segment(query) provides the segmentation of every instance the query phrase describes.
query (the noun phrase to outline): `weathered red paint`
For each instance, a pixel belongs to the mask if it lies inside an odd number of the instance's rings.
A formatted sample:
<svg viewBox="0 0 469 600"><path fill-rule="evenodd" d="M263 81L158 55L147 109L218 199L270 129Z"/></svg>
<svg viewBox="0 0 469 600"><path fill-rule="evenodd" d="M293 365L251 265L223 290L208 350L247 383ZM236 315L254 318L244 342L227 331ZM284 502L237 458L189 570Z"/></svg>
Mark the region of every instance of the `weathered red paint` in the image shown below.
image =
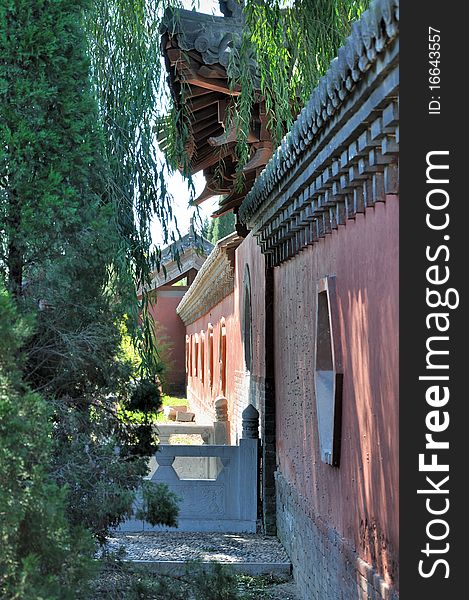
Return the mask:
<svg viewBox="0 0 469 600"><path fill-rule="evenodd" d="M398 197L388 196L385 203L379 203L277 268L274 273L275 368L278 469L305 501L315 521L336 530L349 546L390 584L396 585L398 574ZM219 350L220 320L225 319L227 341L226 390L233 443L240 434L240 412L256 393L262 402L262 380L265 376L265 279L264 260L254 237L250 234L236 250L235 282L234 291L205 315L187 327L187 335L206 333L210 322L214 328L214 375L212 388L206 371L209 363L207 337L205 343L205 373L203 382L199 370L196 377L194 367L188 377L188 396L194 408L209 419L215 419L214 400L220 391ZM314 355L317 282L328 275L335 275L344 379L340 467L331 467L320 460L314 388ZM252 336L253 358L251 372L247 374L244 363L242 328L246 264L249 269L251 281Z"/></svg>
<svg viewBox="0 0 469 600"><path fill-rule="evenodd" d="M379 203L321 240L275 270L275 322L277 449L279 467L284 476L307 501L313 514L338 531L367 563L372 564L388 583L396 583L398 572L398 197L389 195L385 203ZM314 388L314 358L316 287L318 279L335 274L336 278L344 377L341 461L338 469L321 462L319 455Z"/></svg>

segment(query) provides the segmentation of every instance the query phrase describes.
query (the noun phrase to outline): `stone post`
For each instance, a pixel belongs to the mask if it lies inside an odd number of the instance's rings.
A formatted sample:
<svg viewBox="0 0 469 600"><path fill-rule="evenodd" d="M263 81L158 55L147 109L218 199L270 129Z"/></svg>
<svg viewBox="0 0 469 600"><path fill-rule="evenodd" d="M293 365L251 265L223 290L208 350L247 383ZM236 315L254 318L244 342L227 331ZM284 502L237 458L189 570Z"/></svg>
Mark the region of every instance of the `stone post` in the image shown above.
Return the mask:
<svg viewBox="0 0 469 600"><path fill-rule="evenodd" d="M228 404L227 399L223 396L218 396L215 400L216 421L214 423L214 443L217 445L230 445L230 424L228 420Z"/></svg>
<svg viewBox="0 0 469 600"><path fill-rule="evenodd" d="M206 469L205 475L207 479L211 479L213 474L217 474L217 459L212 457L206 457L205 459L201 459L204 461ZM212 431L207 428L201 434L202 439L204 445L209 445L214 443L213 439L214 433L212 437Z"/></svg>
<svg viewBox="0 0 469 600"><path fill-rule="evenodd" d="M242 414L242 439L259 439L259 413L255 407L251 403L244 410Z"/></svg>
<svg viewBox="0 0 469 600"><path fill-rule="evenodd" d="M259 490L259 411L250 403L244 410L242 414L242 437L239 441L240 460L239 461L239 474L240 480L239 484L240 496L240 510L243 519L250 520L256 520L258 508Z"/></svg>
<svg viewBox="0 0 469 600"><path fill-rule="evenodd" d="M202 438L204 446L205 445L209 445L215 442L213 441L212 436L212 432L211 430L208 426L207 429L203 430L201 434L200 434Z"/></svg>
<svg viewBox="0 0 469 600"><path fill-rule="evenodd" d="M170 437L171 433L166 429L156 427L158 437L159 441L159 445L165 445L170 443Z"/></svg>
<svg viewBox="0 0 469 600"><path fill-rule="evenodd" d="M158 465L158 468L153 475L151 479L152 482L157 478L165 483L179 482L179 477L173 467L173 463L175 459L174 450L174 446L168 445L164 445L159 448L156 457Z"/></svg>

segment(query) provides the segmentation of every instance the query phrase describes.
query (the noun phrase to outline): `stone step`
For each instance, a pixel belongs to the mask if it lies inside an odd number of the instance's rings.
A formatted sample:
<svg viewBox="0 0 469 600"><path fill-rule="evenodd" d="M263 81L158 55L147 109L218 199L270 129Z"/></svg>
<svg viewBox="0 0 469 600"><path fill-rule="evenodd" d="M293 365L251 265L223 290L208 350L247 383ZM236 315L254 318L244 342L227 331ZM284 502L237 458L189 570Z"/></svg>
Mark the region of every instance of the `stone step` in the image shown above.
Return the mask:
<svg viewBox="0 0 469 600"><path fill-rule="evenodd" d="M232 569L234 572L252 576L268 575L280 578L289 578L291 575L291 563L280 563L262 562L252 563L244 562L236 563L215 561ZM155 573L170 575L184 575L190 568L190 563L185 561L131 560L133 564L144 566ZM213 567L214 561L197 561L197 568L202 568L205 572L209 572Z"/></svg>
<svg viewBox="0 0 469 600"><path fill-rule="evenodd" d="M197 561L202 568L210 569L214 561L225 564L237 572L253 576L268 574L278 577L289 577L291 573L291 563L283 547L275 537L254 534L232 533L143 532L145 533L115 533L107 540L107 549L114 552L122 548L126 551L124 559L145 566L154 572L171 574L178 573L183 574L187 571L188 561Z"/></svg>

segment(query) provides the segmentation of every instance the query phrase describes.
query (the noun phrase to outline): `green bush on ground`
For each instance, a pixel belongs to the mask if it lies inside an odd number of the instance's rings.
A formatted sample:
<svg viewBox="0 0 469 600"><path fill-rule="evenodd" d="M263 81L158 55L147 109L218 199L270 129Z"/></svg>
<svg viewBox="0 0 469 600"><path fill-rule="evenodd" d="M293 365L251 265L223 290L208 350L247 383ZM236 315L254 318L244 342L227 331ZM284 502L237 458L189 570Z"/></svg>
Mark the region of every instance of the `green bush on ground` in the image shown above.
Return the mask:
<svg viewBox="0 0 469 600"><path fill-rule="evenodd" d="M101 570L94 583L95 600L259 600L271 600L278 597L275 593L276 584L285 582L285 578L280 579L269 575L253 576L235 573L229 566L214 563L212 571L208 573L196 562L188 562L185 575L153 573L144 567L122 561L122 556L110 555L100 562Z"/></svg>
<svg viewBox="0 0 469 600"><path fill-rule="evenodd" d="M188 562L185 575L163 575L151 572L144 568L122 561L113 554L101 562L101 571L94 584L96 600L138 600L142 599L151 600L261 600L267 584L265 578L240 575L235 574L229 567L214 562L212 570L208 573L196 562Z"/></svg>

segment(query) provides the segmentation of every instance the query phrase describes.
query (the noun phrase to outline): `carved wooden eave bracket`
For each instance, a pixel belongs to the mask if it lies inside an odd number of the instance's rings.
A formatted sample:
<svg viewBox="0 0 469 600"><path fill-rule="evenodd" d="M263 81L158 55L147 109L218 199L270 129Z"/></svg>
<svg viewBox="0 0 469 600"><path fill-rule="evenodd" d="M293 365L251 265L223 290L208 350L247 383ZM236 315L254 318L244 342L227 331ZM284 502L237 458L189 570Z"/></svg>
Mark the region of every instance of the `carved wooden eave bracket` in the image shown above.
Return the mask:
<svg viewBox="0 0 469 600"><path fill-rule="evenodd" d="M275 266L290 258L307 246L314 243L376 203L385 201L387 194L398 194L399 119L398 114L399 75L399 0L375 0L352 27L352 32L292 127L246 196L239 210L239 219L252 230L270 265Z"/></svg>
<svg viewBox="0 0 469 600"><path fill-rule="evenodd" d="M177 312L185 324L189 325L205 314L214 306L220 302L234 290L235 250L242 241L241 237L234 233L220 240L219 240L176 309Z"/></svg>
<svg viewBox="0 0 469 600"><path fill-rule="evenodd" d="M197 205L213 196L222 196L219 208L213 216L237 209L252 186L256 177L267 163L272 153L271 137L267 130L267 117L264 103L259 95L259 102L254 106L248 139L251 155L250 159L243 169L244 181L241 189L236 189L236 174L237 166L235 152L237 132L234 126L229 123L229 105L240 93L240 88L230 84L229 73L236 76L236 64L231 59L234 50L241 45L243 27L242 8L236 0L220 1L220 7L225 16L221 17L184 10L168 10L165 14L162 26L162 49L166 64L171 92L176 106L181 107L184 103L189 119L189 129L186 146L192 174L202 171L206 179L206 187L195 201ZM251 66L255 90L260 88L256 65L252 59ZM162 131L159 141L164 151L166 144L165 135Z"/></svg>

